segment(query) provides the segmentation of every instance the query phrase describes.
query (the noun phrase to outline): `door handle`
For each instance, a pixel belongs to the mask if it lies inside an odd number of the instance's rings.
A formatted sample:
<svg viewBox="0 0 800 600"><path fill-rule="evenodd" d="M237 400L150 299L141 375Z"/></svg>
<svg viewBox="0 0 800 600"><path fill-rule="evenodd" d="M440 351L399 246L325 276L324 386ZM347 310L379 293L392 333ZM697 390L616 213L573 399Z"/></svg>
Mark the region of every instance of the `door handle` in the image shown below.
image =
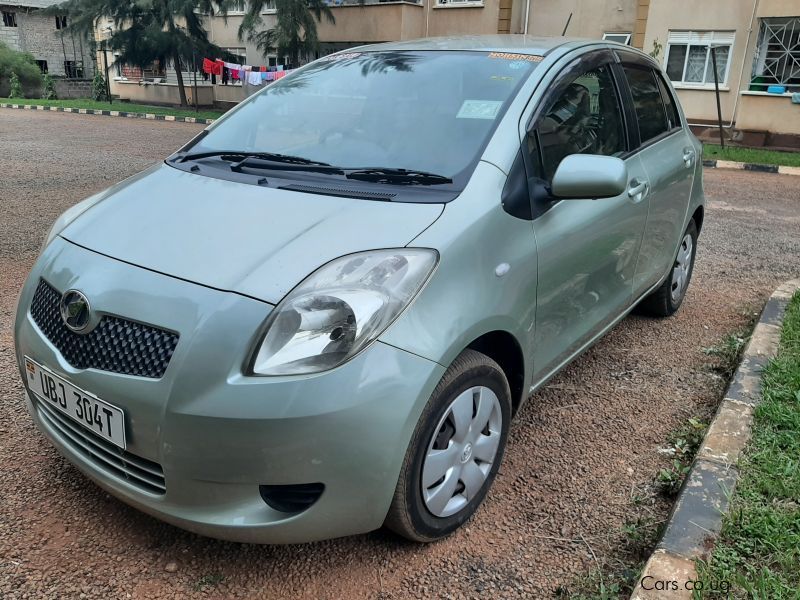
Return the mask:
<svg viewBox="0 0 800 600"><path fill-rule="evenodd" d="M629 183L628 195L634 202L638 202L642 200L646 194L648 186L648 181L641 181L635 178Z"/></svg>
<svg viewBox="0 0 800 600"><path fill-rule="evenodd" d="M691 168L694 162L695 155L695 151L689 148L685 148L683 152L683 158L684 164L686 168Z"/></svg>

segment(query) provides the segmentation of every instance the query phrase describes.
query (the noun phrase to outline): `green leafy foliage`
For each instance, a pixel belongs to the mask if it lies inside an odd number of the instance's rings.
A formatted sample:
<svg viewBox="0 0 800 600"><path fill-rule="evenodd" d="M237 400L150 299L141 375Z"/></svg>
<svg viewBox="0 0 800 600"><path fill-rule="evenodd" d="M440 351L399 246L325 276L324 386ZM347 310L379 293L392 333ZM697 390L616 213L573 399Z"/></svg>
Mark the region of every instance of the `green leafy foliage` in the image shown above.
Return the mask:
<svg viewBox="0 0 800 600"><path fill-rule="evenodd" d="M8 82L9 86L12 86L12 80L16 78L16 84L15 91L17 95L11 96L19 98L23 96L23 89L33 90L35 89L38 93L38 89L41 84L41 73L32 55L14 50L4 43L0 41L0 82Z"/></svg>
<svg viewBox="0 0 800 600"><path fill-rule="evenodd" d="M53 100L57 99L57 94L55 88L54 82L52 78L49 74L45 74L43 78L42 93L40 98L48 100Z"/></svg>
<svg viewBox="0 0 800 600"><path fill-rule="evenodd" d="M261 30L259 26L263 24L262 13L264 9L272 7L268 0L251 0L247 5L247 11L238 32L240 40L247 39L255 43L260 51L265 55L275 52L282 61L285 57L291 65L297 66L303 57L312 53L319 48L317 25L324 18L330 23L336 23L333 14L324 0L273 0L276 11L276 24L272 29ZM220 3L220 10L225 14L232 2L227 0Z"/></svg>
<svg viewBox="0 0 800 600"><path fill-rule="evenodd" d="M10 90L9 94L11 98L24 98L24 94L21 86L20 81L16 73L12 71L10 78Z"/></svg>
<svg viewBox="0 0 800 600"><path fill-rule="evenodd" d="M703 440L708 425L696 418L690 418L678 429L671 434L668 439L670 443L668 451L673 457L669 466L661 469L656 478L656 482L664 494L668 496L676 496L690 470L695 456Z"/></svg>
<svg viewBox="0 0 800 600"><path fill-rule="evenodd" d="M108 99L106 84L106 81L102 73L99 70L95 72L92 83L92 98L96 101L107 101Z"/></svg>

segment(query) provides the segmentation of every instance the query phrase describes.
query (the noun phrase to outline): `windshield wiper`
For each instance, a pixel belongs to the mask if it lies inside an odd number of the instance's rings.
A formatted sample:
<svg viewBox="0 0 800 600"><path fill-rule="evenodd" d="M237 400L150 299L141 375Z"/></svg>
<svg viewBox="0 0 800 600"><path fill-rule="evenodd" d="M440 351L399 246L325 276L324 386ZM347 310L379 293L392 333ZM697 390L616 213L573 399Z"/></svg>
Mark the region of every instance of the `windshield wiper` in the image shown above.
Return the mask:
<svg viewBox="0 0 800 600"><path fill-rule="evenodd" d="M373 182L406 185L439 185L452 183L452 179L448 177L433 173L423 171L398 168L390 168L377 167L373 168L353 169L346 169L346 178Z"/></svg>
<svg viewBox="0 0 800 600"><path fill-rule="evenodd" d="M301 157L276 153L227 150L222 151L211 151L185 154L179 157L180 162L185 162L189 160L193 160L214 157L237 159L235 163L240 164L249 159L259 159L273 163L277 163L301 165L312 165L317 166L330 167L330 164Z"/></svg>

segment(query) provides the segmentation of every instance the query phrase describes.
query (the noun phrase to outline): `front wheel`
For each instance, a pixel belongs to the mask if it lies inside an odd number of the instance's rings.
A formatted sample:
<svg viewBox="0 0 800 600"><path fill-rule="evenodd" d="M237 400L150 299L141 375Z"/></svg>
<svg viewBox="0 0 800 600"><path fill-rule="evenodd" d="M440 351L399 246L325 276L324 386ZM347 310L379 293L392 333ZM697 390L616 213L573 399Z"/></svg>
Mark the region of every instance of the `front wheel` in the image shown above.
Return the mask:
<svg viewBox="0 0 800 600"><path fill-rule="evenodd" d="M482 502L495 477L504 452L511 414L511 393L505 376L498 364L486 356L473 350L466 350L455 359L434 391L419 420L404 460L394 497L385 524L396 533L414 541L429 542L446 536L467 521Z"/></svg>
<svg viewBox="0 0 800 600"><path fill-rule="evenodd" d="M662 285L643 300L638 307L640 312L657 317L665 317L670 316L678 310L684 298L690 282L693 271L697 244L698 233L696 225L692 219L686 228L675 258L672 269Z"/></svg>

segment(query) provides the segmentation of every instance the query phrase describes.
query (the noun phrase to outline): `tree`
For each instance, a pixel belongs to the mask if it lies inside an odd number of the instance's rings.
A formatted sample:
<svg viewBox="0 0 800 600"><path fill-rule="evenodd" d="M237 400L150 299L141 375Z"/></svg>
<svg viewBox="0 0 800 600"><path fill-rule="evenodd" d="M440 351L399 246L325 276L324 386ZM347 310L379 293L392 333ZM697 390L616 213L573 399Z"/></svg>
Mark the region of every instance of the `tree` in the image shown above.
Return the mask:
<svg viewBox="0 0 800 600"><path fill-rule="evenodd" d="M256 43L259 50L265 55L275 51L280 57L288 57L290 63L297 66L301 57L318 50L319 44L316 25L324 16L329 23L335 23L335 19L328 5L322 0L251 0L247 6L247 11L239 28L238 35L240 40L248 39ZM273 7L273 1L277 20L275 27L267 30L259 30L259 26L263 23L261 16L263 9ZM220 4L221 13L226 14L231 2L227 1Z"/></svg>
<svg viewBox="0 0 800 600"><path fill-rule="evenodd" d="M10 84L14 77L17 82L17 86L20 86L18 97L22 97L22 87L26 88L30 92L35 89L37 93L41 83L41 72L32 55L14 50L0 41L0 81L9 81Z"/></svg>
<svg viewBox="0 0 800 600"><path fill-rule="evenodd" d="M217 3L209 0L68 0L45 10L50 14L68 14L70 18L69 30L82 35L93 34L102 19L112 20L114 25L107 43L109 48L119 54L117 60L124 64L145 67L157 61L165 65L167 57L172 61L177 77L181 106L188 106L181 65L191 64L196 57L212 56L233 59L232 55L210 42L203 26L203 15L214 14Z"/></svg>

